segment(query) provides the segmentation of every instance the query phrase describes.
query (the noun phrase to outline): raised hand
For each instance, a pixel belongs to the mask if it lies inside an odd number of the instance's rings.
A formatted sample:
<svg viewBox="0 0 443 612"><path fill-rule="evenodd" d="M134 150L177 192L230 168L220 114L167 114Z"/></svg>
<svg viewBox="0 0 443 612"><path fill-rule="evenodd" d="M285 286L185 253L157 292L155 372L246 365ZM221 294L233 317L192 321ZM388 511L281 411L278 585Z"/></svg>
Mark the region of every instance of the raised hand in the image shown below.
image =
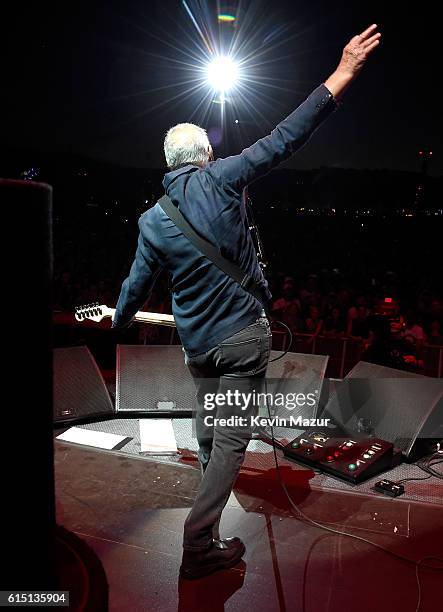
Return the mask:
<svg viewBox="0 0 443 612"><path fill-rule="evenodd" d="M379 44L381 35L380 32L376 32L377 25L373 24L363 32L353 37L344 48L341 60L337 69L337 70L349 73L354 76L360 71L371 53Z"/></svg>
<svg viewBox="0 0 443 612"><path fill-rule="evenodd" d="M372 51L377 47L380 41L381 34L376 31L377 25L373 24L362 33L354 36L344 48L341 59L337 68L331 76L326 80L324 84L336 99L340 97L348 86L358 75Z"/></svg>

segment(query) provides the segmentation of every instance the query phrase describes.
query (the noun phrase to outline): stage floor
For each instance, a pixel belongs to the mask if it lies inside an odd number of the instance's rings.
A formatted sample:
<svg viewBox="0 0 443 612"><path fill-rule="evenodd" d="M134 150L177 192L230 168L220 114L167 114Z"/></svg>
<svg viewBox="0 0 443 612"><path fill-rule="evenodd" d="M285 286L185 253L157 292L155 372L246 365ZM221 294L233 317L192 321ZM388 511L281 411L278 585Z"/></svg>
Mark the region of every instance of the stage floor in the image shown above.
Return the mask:
<svg viewBox="0 0 443 612"><path fill-rule="evenodd" d="M55 440L55 462L58 523L75 532L93 548L103 563L110 586L110 610L138 612L163 611L190 611L319 612L416 611L419 593L415 566L365 542L332 533L299 521L281 489L268 445L250 450L222 518L221 535L239 535L247 545L244 561L235 568L192 582L178 580L178 572L181 558L182 526L198 487L200 474L191 449L183 454L180 462L158 461L119 451L101 451ZM334 481L330 486L316 480L324 477L285 461L279 452L281 472L294 502L310 519L368 540L415 561L430 556L443 556L443 514L441 505L406 498L390 499ZM421 598L419 612L435 612L441 604L441 586L443 573L421 567L419 573ZM264 444L253 440L252 445Z"/></svg>
<svg viewBox="0 0 443 612"><path fill-rule="evenodd" d="M324 474L320 474L284 458L279 451L278 460L283 472L297 474L298 485L315 490L336 490L353 493L357 492L380 497L380 494L372 491L373 484L383 477L396 481L406 478L423 478L428 475L414 465L404 463L389 471L374 477L356 487L352 485ZM176 442L181 454L174 456L151 456L147 459L170 463L197 466L197 442L192 431L192 418L174 418L172 419ZM82 428L126 436L132 439L119 451L125 455L140 457L141 449L139 419L116 418L78 426ZM244 464L244 472L262 477L268 473L275 478L275 461L272 447L268 443L258 440L252 440L249 444ZM395 501L410 500L443 505L443 481L433 477L426 480L417 480L404 483L406 493ZM298 430L278 427L274 429L274 436L280 441L287 442L303 432ZM57 430L57 434L65 429Z"/></svg>

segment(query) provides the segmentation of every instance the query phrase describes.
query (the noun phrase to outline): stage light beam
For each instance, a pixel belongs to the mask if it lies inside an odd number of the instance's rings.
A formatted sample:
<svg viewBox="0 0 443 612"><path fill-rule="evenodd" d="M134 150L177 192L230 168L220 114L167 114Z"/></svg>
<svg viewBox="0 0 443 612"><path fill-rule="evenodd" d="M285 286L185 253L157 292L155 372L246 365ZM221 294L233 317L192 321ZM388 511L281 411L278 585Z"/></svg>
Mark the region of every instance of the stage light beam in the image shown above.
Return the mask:
<svg viewBox="0 0 443 612"><path fill-rule="evenodd" d="M212 88L222 95L231 90L237 85L240 76L238 65L229 57L220 56L211 61L207 66L206 75L208 84L212 86Z"/></svg>

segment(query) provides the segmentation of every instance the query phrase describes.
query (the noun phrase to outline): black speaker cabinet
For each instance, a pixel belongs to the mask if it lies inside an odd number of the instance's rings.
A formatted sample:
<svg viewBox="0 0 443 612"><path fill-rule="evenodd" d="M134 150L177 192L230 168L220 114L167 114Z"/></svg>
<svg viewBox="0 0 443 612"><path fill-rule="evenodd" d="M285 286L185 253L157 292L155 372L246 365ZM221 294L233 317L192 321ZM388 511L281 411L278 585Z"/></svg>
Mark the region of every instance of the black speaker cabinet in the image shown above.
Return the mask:
<svg viewBox="0 0 443 612"><path fill-rule="evenodd" d="M337 385L325 408L322 417L329 417L349 434L356 433L378 438L391 442L402 451L404 458L409 461L413 461L430 452L433 444L443 438L443 380L426 377L365 362L359 362L349 373L345 379Z"/></svg>
<svg viewBox="0 0 443 612"><path fill-rule="evenodd" d="M76 421L93 417L101 417L114 414L113 404L103 378L93 357L86 346L65 348L55 348L53 354L54 390L54 423Z"/></svg>
<svg viewBox="0 0 443 612"><path fill-rule="evenodd" d="M8 400L3 400L2 428L5 433L0 450L2 470L2 554L7 561L2 568L2 588L14 590L46 590L55 588L55 562L54 558L55 528L52 421L51 298L52 268L52 246L51 225L52 189L49 185L27 181L0 179L0 200L2 215L2 286L4 290L2 302L2 335L3 355L2 380L12 392Z"/></svg>

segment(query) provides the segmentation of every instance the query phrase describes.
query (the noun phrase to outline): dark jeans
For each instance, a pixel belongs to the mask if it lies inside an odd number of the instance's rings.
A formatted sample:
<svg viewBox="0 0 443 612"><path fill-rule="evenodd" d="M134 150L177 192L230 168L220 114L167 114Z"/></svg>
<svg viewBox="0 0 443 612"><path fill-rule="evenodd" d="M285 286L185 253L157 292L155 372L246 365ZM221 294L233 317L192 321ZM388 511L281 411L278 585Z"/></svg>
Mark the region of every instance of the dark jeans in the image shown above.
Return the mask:
<svg viewBox="0 0 443 612"><path fill-rule="evenodd" d="M252 403L245 409L229 406L219 406L209 412L204 406L205 393L220 393L224 394L238 390L242 393L247 393L254 389L258 390L257 385L265 376L269 358L272 338L269 323L266 317L259 317L256 322L233 335L205 353L192 357L185 356L185 362L188 366L196 385L196 433L199 446L198 454L203 474L200 486L192 508L185 522L183 548L190 550L202 550L208 547L214 537L218 537L218 523L244 459L245 452L252 434L250 417L256 413ZM228 418L234 415L240 415L249 424L211 425L204 422L208 415L218 418Z"/></svg>

